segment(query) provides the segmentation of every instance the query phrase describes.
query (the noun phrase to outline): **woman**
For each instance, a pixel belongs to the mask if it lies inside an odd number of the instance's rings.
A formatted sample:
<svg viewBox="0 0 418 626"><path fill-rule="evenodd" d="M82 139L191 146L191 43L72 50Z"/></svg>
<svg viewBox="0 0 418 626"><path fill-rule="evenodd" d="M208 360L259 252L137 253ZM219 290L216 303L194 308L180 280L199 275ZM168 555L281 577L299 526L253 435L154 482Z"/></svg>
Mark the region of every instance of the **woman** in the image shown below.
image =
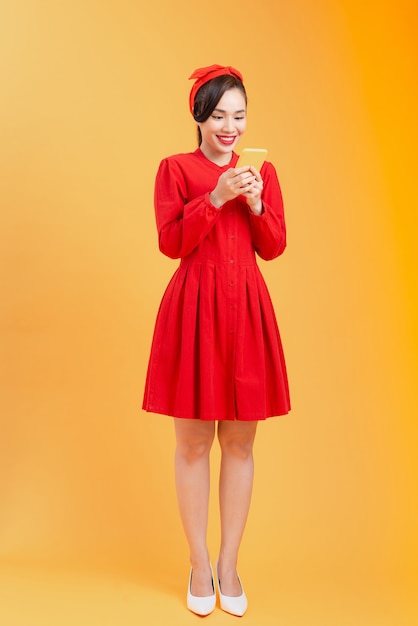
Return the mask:
<svg viewBox="0 0 418 626"><path fill-rule="evenodd" d="M149 363L143 409L173 416L176 436L175 471L179 509L190 550L191 566L187 596L187 608L200 615L208 615L216 606L216 596L211 565L206 542L209 490L209 456L216 428L222 456L220 474L221 543L217 565L217 577L221 609L236 615L243 615L247 608L247 600L237 572L238 553L249 510L253 480L253 445L258 421L289 412L290 406L286 370L277 324L268 292L256 262L255 252L265 260L279 256L287 244L281 192L275 169L266 161L259 172L253 167L235 168L238 158L234 151L246 128L247 97L241 73L234 68L215 65L194 71L190 78L195 79L190 95L190 109L198 128L199 148L193 152L171 156L161 162L156 179L155 206L160 250L169 257L182 259L167 288L158 313Z"/></svg>

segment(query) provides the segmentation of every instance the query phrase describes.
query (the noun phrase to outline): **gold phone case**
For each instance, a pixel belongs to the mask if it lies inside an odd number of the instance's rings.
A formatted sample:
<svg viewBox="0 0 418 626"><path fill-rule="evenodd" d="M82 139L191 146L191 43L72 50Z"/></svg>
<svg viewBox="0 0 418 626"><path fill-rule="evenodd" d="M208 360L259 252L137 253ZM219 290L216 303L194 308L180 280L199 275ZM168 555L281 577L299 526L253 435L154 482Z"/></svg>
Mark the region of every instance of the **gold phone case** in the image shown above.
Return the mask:
<svg viewBox="0 0 418 626"><path fill-rule="evenodd" d="M236 168L246 166L254 166L259 172L267 157L268 151L264 149L244 148L240 155L237 163Z"/></svg>

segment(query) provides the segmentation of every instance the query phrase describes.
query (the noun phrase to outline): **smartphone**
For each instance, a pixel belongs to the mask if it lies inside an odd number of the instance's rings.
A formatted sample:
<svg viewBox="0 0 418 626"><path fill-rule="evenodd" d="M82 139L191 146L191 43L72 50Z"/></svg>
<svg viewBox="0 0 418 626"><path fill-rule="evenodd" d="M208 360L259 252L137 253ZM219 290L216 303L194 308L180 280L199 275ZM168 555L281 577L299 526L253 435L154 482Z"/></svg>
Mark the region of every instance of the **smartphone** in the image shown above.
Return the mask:
<svg viewBox="0 0 418 626"><path fill-rule="evenodd" d="M244 148L241 153L239 157L238 161L235 167L237 168L245 166L254 166L258 172L259 171L267 157L268 152L266 149Z"/></svg>

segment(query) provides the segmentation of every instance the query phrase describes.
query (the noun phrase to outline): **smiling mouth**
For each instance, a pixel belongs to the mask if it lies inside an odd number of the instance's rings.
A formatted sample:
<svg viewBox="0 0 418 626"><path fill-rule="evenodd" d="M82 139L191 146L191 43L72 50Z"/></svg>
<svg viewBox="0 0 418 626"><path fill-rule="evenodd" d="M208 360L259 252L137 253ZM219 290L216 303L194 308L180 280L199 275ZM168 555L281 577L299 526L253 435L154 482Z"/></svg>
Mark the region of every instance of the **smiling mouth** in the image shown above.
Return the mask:
<svg viewBox="0 0 418 626"><path fill-rule="evenodd" d="M218 134L218 140L222 143L226 145L230 145L233 144L236 138L236 136L219 136Z"/></svg>

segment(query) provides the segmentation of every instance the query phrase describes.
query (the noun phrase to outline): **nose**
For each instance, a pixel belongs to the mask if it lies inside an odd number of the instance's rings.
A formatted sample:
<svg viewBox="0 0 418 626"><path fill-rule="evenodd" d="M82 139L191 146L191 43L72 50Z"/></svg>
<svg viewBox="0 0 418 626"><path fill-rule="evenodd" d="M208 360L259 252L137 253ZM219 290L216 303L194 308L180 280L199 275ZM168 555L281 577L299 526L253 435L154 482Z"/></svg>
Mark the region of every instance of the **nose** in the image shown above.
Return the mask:
<svg viewBox="0 0 418 626"><path fill-rule="evenodd" d="M224 119L224 130L230 132L231 132L234 130L234 126L233 119L231 116L226 116Z"/></svg>

